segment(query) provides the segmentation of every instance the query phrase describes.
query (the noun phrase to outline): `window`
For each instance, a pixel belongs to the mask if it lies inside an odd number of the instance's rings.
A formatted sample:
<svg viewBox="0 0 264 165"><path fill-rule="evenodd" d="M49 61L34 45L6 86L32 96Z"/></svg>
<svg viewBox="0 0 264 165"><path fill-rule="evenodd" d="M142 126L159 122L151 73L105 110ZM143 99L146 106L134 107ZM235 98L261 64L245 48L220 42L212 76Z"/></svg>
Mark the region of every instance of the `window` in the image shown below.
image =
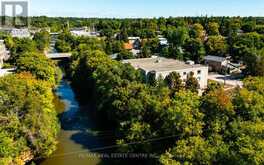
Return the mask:
<svg viewBox="0 0 264 165"><path fill-rule="evenodd" d="M187 73L185 72L183 72L183 75L187 75Z"/></svg>
<svg viewBox="0 0 264 165"><path fill-rule="evenodd" d="M197 80L200 81L201 81L201 77L197 77Z"/></svg>
<svg viewBox="0 0 264 165"><path fill-rule="evenodd" d="M199 69L197 73L200 74L201 74L202 71L200 70Z"/></svg>

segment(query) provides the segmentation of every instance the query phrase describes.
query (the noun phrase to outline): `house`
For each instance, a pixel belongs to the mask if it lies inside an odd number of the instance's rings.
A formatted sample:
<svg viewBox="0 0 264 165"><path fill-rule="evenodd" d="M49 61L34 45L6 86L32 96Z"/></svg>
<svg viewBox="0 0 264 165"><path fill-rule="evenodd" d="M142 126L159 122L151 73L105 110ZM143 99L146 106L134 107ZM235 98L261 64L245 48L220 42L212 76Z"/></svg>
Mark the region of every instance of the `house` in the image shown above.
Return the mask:
<svg viewBox="0 0 264 165"><path fill-rule="evenodd" d="M200 87L200 89L206 89L207 87L208 73L208 68L207 66L199 65L193 65L187 64L184 62L173 59L171 59L160 57L154 56L150 58L136 59L124 60L123 63L128 63L132 65L135 69L140 69L145 75L147 78L148 73L155 73L156 80L160 77L164 79L172 72L176 72L180 74L182 80L185 81L187 80L187 77L191 72L194 73L194 77L198 80Z"/></svg>
<svg viewBox="0 0 264 165"><path fill-rule="evenodd" d="M12 37L21 38L30 38L31 36L29 29L18 29L14 28L10 30L10 33Z"/></svg>
<svg viewBox="0 0 264 165"><path fill-rule="evenodd" d="M128 42L123 44L124 49L128 50L133 53L134 56L137 56L141 51L140 52L141 45L141 41L140 37L128 37Z"/></svg>
<svg viewBox="0 0 264 165"><path fill-rule="evenodd" d="M128 37L128 43L133 45L133 49L139 50L141 47L141 41L140 37Z"/></svg>
<svg viewBox="0 0 264 165"><path fill-rule="evenodd" d="M207 55L209 56L205 56L204 61L205 59L205 64L209 66L209 70L212 71L220 72L227 67L227 66L230 62L230 57L223 57L215 56Z"/></svg>
<svg viewBox="0 0 264 165"><path fill-rule="evenodd" d="M4 40L0 40L0 68L2 68L4 61L8 60L9 56L9 52L8 52L4 43Z"/></svg>

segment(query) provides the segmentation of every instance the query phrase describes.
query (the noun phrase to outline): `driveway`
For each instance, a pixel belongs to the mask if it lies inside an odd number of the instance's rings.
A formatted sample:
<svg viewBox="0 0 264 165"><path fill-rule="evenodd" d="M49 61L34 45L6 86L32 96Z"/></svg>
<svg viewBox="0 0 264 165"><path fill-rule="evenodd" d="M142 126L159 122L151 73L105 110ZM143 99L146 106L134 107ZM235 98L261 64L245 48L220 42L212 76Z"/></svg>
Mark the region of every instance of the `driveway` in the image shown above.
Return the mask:
<svg viewBox="0 0 264 165"><path fill-rule="evenodd" d="M226 85L235 86L233 87L239 86L241 88L243 87L243 83L240 79L233 77L235 76L227 75L213 74L209 74L208 77L209 81L210 80L216 81L223 84L225 83Z"/></svg>

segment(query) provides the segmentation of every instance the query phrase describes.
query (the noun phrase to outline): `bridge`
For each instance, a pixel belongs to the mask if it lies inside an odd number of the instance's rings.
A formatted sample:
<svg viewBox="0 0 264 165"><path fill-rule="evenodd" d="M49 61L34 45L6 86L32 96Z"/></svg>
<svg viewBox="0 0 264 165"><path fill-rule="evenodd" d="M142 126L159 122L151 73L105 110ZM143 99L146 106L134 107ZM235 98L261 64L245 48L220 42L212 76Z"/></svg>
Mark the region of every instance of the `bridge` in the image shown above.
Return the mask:
<svg viewBox="0 0 264 165"><path fill-rule="evenodd" d="M55 60L57 59L61 59L70 58L72 55L72 53L45 53L47 58Z"/></svg>

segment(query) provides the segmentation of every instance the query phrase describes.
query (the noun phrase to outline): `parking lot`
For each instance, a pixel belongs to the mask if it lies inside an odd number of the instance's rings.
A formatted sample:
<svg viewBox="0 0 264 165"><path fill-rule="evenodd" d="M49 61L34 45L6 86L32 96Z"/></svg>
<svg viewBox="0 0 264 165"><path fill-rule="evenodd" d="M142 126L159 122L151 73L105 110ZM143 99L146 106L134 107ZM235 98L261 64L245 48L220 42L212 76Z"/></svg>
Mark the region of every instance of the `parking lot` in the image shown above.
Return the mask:
<svg viewBox="0 0 264 165"><path fill-rule="evenodd" d="M208 79L211 80L218 82L222 84L224 84L236 87L238 86L242 88L243 87L243 83L240 79L230 75L223 75L217 74L213 73L215 74L209 74Z"/></svg>

